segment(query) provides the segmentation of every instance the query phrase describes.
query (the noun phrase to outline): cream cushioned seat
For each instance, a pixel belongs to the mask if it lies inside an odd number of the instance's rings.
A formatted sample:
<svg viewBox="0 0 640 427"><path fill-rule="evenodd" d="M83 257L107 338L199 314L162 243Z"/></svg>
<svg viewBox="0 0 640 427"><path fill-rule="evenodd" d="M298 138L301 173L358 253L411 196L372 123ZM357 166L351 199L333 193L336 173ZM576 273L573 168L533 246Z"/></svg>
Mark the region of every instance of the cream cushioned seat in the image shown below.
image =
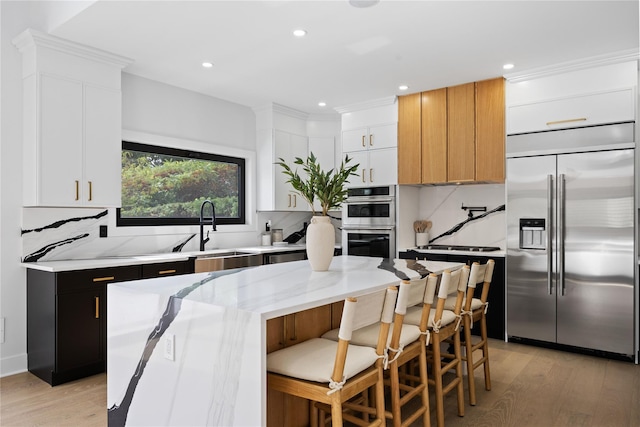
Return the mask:
<svg viewBox="0 0 640 427"><path fill-rule="evenodd" d="M456 301L456 297L454 296L450 296L446 299L444 309L447 310L454 310L455 305ZM471 310L475 310L480 308L483 305L481 300L477 298L473 298L471 304ZM466 302L466 296L463 300L462 307L464 307Z"/></svg>
<svg viewBox="0 0 640 427"><path fill-rule="evenodd" d="M334 366L338 343L329 339L313 338L302 343L267 354L267 370L273 372L297 378L323 383L330 382ZM363 371L374 364L378 358L374 348L349 344L344 371L344 378L348 379Z"/></svg>
<svg viewBox="0 0 640 427"><path fill-rule="evenodd" d="M355 345L375 347L378 339L381 324L377 323L353 331L350 343ZM415 325L402 324L400 339L400 346L403 347L417 340L421 335L419 327ZM321 336L324 338L337 341L339 329L332 329ZM389 347L391 341L394 322L393 324L392 322L387 339L386 346Z"/></svg>
<svg viewBox="0 0 640 427"><path fill-rule="evenodd" d="M419 325L421 320L422 312L422 306L414 306L407 309L407 313L405 316L404 321L406 324ZM444 310L442 314L442 320L441 324L444 326L456 321L457 318L454 312L448 310ZM436 311L433 307L430 311L428 322L428 327L432 326Z"/></svg>

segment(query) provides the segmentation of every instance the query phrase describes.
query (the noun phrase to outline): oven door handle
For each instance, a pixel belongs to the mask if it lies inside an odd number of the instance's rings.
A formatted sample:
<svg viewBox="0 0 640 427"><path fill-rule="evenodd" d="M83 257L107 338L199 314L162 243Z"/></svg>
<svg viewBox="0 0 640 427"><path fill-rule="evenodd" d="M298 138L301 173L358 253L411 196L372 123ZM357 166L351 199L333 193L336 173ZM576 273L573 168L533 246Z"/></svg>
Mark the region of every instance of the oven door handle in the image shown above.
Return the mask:
<svg viewBox="0 0 640 427"><path fill-rule="evenodd" d="M394 202L394 198L388 197L390 198L379 198L357 197L352 197L354 198L349 198L345 200L344 204L364 204L385 203L389 203Z"/></svg>

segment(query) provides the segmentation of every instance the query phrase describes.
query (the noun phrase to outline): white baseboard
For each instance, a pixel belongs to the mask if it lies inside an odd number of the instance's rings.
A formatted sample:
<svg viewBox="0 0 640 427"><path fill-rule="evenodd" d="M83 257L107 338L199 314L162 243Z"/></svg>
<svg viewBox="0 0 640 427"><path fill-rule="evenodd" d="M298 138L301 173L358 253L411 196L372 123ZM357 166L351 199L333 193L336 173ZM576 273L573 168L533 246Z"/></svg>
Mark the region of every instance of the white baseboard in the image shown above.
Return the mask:
<svg viewBox="0 0 640 427"><path fill-rule="evenodd" d="M0 359L0 377L3 377L20 373L27 371L27 354L26 353L19 355Z"/></svg>

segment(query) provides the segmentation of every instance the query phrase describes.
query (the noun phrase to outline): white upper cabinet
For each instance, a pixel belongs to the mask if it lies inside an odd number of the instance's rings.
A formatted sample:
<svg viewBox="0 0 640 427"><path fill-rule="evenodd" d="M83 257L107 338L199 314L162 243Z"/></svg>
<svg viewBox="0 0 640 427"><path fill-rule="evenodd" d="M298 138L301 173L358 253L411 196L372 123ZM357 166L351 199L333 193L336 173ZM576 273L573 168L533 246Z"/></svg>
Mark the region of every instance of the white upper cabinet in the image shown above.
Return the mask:
<svg viewBox="0 0 640 427"><path fill-rule="evenodd" d="M286 164L299 173L304 180L305 176L301 166L294 164L296 158L306 159L308 150L307 137L293 134L279 130L274 130L274 149L273 154L275 162L282 158ZM298 211L309 211L310 207L305 199L300 196L287 181L289 177L282 173L281 165L274 165L274 199L275 203L272 210Z"/></svg>
<svg viewBox="0 0 640 427"><path fill-rule="evenodd" d="M638 69L638 62L634 60L542 76L528 75L508 79L507 92L507 134L513 134L630 121L634 121L636 116Z"/></svg>
<svg viewBox="0 0 640 427"><path fill-rule="evenodd" d="M14 43L23 55L23 202L25 206L76 207L119 207L121 202L121 103L120 80L121 69L132 61L127 59L31 30L27 30L15 39Z"/></svg>
<svg viewBox="0 0 640 427"><path fill-rule="evenodd" d="M342 134L343 152L364 151L362 150L389 148L397 146L397 123L382 125L374 125L357 129L345 130Z"/></svg>
<svg viewBox="0 0 640 427"><path fill-rule="evenodd" d="M393 185L397 184L397 132L398 126L397 103L395 97L381 100L373 101L368 105L357 106L352 112L349 107L342 112L342 159L347 154L352 160L349 165L359 164L357 172L358 176L349 178L348 187L364 187Z"/></svg>

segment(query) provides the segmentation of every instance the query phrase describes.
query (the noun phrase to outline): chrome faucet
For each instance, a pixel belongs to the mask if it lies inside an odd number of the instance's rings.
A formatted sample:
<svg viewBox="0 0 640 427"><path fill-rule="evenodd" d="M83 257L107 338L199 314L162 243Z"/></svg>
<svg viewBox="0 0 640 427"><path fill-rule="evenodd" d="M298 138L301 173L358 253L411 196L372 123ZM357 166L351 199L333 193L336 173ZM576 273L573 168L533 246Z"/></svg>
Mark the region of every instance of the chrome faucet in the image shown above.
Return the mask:
<svg viewBox="0 0 640 427"><path fill-rule="evenodd" d="M207 231L207 236L205 240L204 233L204 225L208 224L212 225L212 231L217 231L216 224L216 220L215 207L213 203L209 200L205 200L202 204L200 210L200 222L199 220L200 228L200 251L205 251L205 244L210 240L209 235L209 231ZM204 209L206 205L211 205L212 215L210 218L204 218Z"/></svg>

